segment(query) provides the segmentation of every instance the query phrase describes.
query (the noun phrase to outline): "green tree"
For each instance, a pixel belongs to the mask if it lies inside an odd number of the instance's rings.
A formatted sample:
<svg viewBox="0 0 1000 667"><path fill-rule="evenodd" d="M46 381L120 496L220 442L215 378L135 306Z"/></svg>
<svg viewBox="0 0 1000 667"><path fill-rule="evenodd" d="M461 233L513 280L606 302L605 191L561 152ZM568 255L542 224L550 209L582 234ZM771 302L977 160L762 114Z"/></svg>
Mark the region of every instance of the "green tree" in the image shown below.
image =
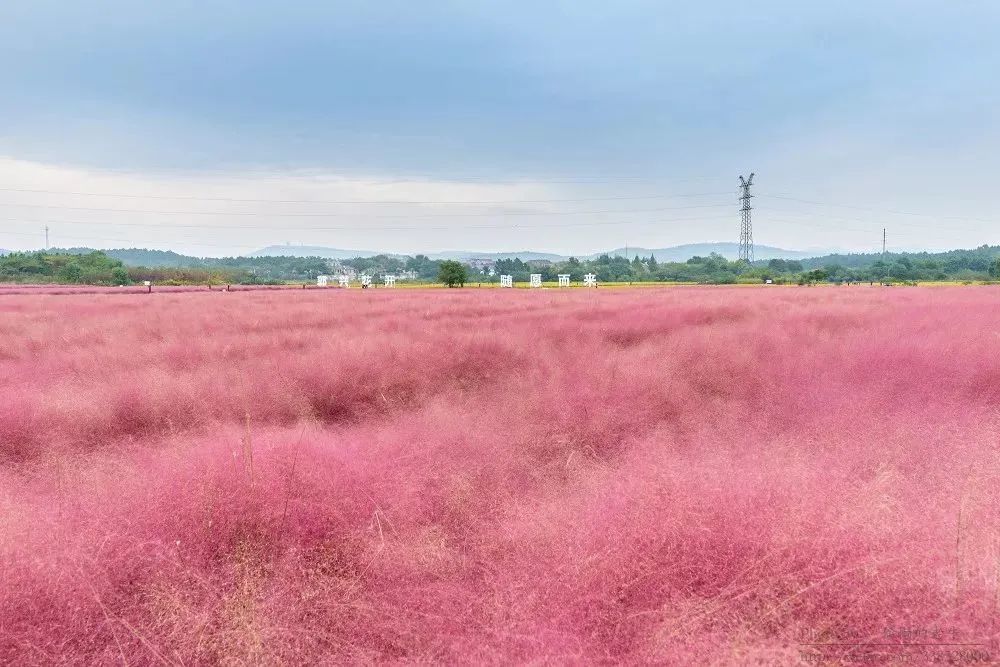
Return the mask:
<svg viewBox="0 0 1000 667"><path fill-rule="evenodd" d="M461 287L468 281L468 271L465 265L457 261L447 260L440 263L438 275L438 281L445 284L450 288L457 285Z"/></svg>
<svg viewBox="0 0 1000 667"><path fill-rule="evenodd" d="M122 266L113 268L112 273L112 282L117 285L127 285L131 283L130 277L127 269Z"/></svg>
<svg viewBox="0 0 1000 667"><path fill-rule="evenodd" d="M872 277L876 280L882 281L888 276L889 272L888 265L881 259L875 261L871 266L870 272Z"/></svg>
<svg viewBox="0 0 1000 667"><path fill-rule="evenodd" d="M80 283L83 277L83 270L79 263L70 260L62 269L61 273L64 280L71 283Z"/></svg>
<svg viewBox="0 0 1000 667"><path fill-rule="evenodd" d="M1000 277L1000 257L997 257L989 267L989 274L993 277Z"/></svg>
<svg viewBox="0 0 1000 667"><path fill-rule="evenodd" d="M807 284L812 284L825 281L828 277L828 272L823 269L816 269L802 274L803 281Z"/></svg>

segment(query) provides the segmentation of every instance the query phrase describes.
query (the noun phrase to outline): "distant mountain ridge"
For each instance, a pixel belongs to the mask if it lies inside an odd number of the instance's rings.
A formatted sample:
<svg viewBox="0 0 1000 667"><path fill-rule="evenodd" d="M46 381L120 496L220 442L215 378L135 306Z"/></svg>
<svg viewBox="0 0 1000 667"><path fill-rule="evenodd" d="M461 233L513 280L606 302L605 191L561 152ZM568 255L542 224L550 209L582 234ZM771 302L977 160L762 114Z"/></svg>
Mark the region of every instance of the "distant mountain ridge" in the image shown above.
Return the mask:
<svg viewBox="0 0 1000 667"><path fill-rule="evenodd" d="M250 253L246 256L283 256L306 257L319 257L329 259L350 259L358 257L369 257L379 255L394 255L389 253L375 251L342 249L320 246L298 245L272 245Z"/></svg>
<svg viewBox="0 0 1000 667"><path fill-rule="evenodd" d="M661 248L633 247L623 248L587 255L577 255L576 259L591 260L604 255L633 257L637 255L647 259L652 254L659 262L683 262L695 256L706 256L715 253L731 260L738 259L739 245L735 243L718 242L713 243L688 244ZM103 249L106 254L131 266L164 267L178 268L198 265L213 258L194 257L167 250L153 250L136 248ZM326 259L338 260L385 255L392 257L405 257L405 255L367 250L357 250L305 245L274 245L249 253L245 257L316 257ZM462 261L481 260L521 259L522 261L543 260L558 262L567 260L571 255L525 250L521 251L499 252L454 250L431 253L421 253L433 260L449 259ZM755 260L777 259L806 259L828 256L827 252L789 250L758 244L755 248ZM78 253L91 252L90 248L78 247L65 249L69 252Z"/></svg>
<svg viewBox="0 0 1000 667"><path fill-rule="evenodd" d="M891 264L898 262L908 271L918 264L922 271L937 271L933 276L954 275L961 279L980 279L987 272L994 277L1000 276L1000 269L996 263L1000 256L1000 246L982 245L976 248L939 251L912 251L877 253L814 250L796 251L758 245L755 254L758 266L765 265L772 259L798 260L806 270L839 266L849 269L860 269L880 262ZM316 246L273 246L283 252L274 255L254 254L235 257L195 257L170 251L138 248L102 249L103 253L130 266L142 266L150 268L242 268L261 276L275 266L286 273L312 275L330 268L325 260L339 258L373 257L379 254L387 255L393 262L406 261L409 256L381 253L346 250ZM705 257L714 253L734 260L738 252L738 243L702 243L655 249L628 246L628 258L655 256L661 263L684 263L695 256ZM450 251L430 254L430 258L463 260L475 264L509 258L520 258L524 261L536 260L563 261L569 256L529 251L499 252ZM86 247L49 249L53 253L88 254L96 249ZM577 256L580 260L594 260L603 254L626 256L625 247L603 253ZM339 255L324 257L320 255L302 256L296 252L335 252ZM9 254L21 251L5 251Z"/></svg>
<svg viewBox="0 0 1000 667"><path fill-rule="evenodd" d="M528 251L500 252L445 251L426 254L430 259L439 260L459 260L482 259L499 260L516 258L525 261L535 260L564 261L568 256L552 253Z"/></svg>
<svg viewBox="0 0 1000 667"><path fill-rule="evenodd" d="M689 244L659 248L632 247L615 249L605 252L575 256L579 259L595 259L603 254L633 257L637 255L644 257L654 256L659 261L685 261L694 256L706 256L715 253L732 260L738 259L740 244L728 242ZM263 248L250 254L250 256L312 256L333 259L346 259L379 255L400 256L393 253L342 249L319 246L276 245ZM431 259L452 259L456 260L487 259L493 260L506 259L564 261L572 255L525 250L509 252L498 252L457 250L431 253L423 253ZM783 249L765 245L755 245L755 259L802 259L816 256L824 253Z"/></svg>
<svg viewBox="0 0 1000 667"><path fill-rule="evenodd" d="M739 259L739 244L728 242L715 242L711 243L687 244L655 249L639 247L618 248L609 252L586 256L580 259L593 259L603 254L631 257L638 255L645 258L654 255L657 261L678 262L683 262L695 256L706 256L715 253L731 260ZM803 259L817 256L817 252L790 250L759 244L754 246L754 260L782 259Z"/></svg>

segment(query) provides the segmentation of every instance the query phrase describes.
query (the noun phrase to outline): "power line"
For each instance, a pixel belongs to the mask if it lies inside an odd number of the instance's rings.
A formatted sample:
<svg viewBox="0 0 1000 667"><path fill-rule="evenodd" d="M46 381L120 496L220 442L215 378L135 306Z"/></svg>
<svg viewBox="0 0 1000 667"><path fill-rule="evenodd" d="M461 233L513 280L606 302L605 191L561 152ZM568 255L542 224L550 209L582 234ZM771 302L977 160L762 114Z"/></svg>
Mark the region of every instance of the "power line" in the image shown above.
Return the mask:
<svg viewBox="0 0 1000 667"><path fill-rule="evenodd" d="M880 222L851 217L842 216L814 211L802 212L778 209L779 212L790 214L813 216L831 219L848 221L871 225L878 227L883 223ZM923 224L915 222L898 222L894 221L894 225L924 229L942 229L941 225L933 223ZM948 229L977 232L982 230L978 228L962 227L956 227L953 225L949 225ZM961 218L954 217L949 219L964 221L975 222L977 219Z"/></svg>
<svg viewBox="0 0 1000 667"><path fill-rule="evenodd" d="M826 223L811 221L807 221L797 218L794 219L778 217L768 214L767 220L814 227L820 227L826 229L830 229L830 225ZM868 234L873 230L854 227L837 226L838 230L854 231Z"/></svg>
<svg viewBox="0 0 1000 667"><path fill-rule="evenodd" d="M158 178L179 178L208 177L223 181L249 181L274 180L308 182L348 182L375 185L389 185L403 183L426 183L431 182L450 183L527 184L549 183L566 184L661 183L668 181L676 183L699 182L717 180L716 176L701 176L678 178L645 174L606 174L525 175L503 176L494 174L456 175L428 172L400 171L398 176L384 173L377 175L354 172L350 174L329 169L288 167L284 172L271 168L234 165L230 167L206 168L149 168L145 169L98 167L89 167L85 170L90 174Z"/></svg>
<svg viewBox="0 0 1000 667"><path fill-rule="evenodd" d="M870 207L865 207L798 198L782 195L764 194L757 196L768 198L785 200L816 205L828 206L879 213L885 213L895 215L902 215L924 217L946 220L971 221L991 223L996 225L999 221L972 217L944 216L932 214L891 209L882 209Z"/></svg>
<svg viewBox="0 0 1000 667"><path fill-rule="evenodd" d="M652 225L661 225L673 222L687 222L728 219L728 216L712 216L676 218L664 220L642 221L614 221L600 222L570 223L551 225L529 225L517 224L505 226L494 225L484 226L474 226L470 228L535 229L560 228L586 226ZM234 243L207 243L190 241L185 238L178 238L182 243L190 246L228 248L260 248L260 243L251 245ZM89 235L60 235L64 238L80 241L108 241L132 244L136 242L132 239L113 237L104 237ZM395 228L377 228L382 230L409 231L417 231L425 229L455 229L454 225L449 227ZM38 238L39 233L3 231L0 236L8 235L25 237ZM13 220L17 222L36 223L41 221Z"/></svg>
<svg viewBox="0 0 1000 667"><path fill-rule="evenodd" d="M724 207L729 204L703 204L684 206L636 209L566 211L507 211L468 213L456 213L398 214L360 215L352 213L274 213L258 212L164 211L94 207L78 207L51 205L1 203L0 206L10 206L14 207L95 212L130 213L135 214L234 217L303 218L325 218L344 217L377 219L400 218L477 217L538 216L586 215L655 212L704 208Z"/></svg>
<svg viewBox="0 0 1000 667"><path fill-rule="evenodd" d="M59 195L150 200L195 201L237 203L321 204L344 205L483 205L516 204L569 203L595 201L625 201L680 198L688 198L725 195L730 193L724 192L690 193L666 195L621 196L576 198L485 200L321 200L299 199L271 199L155 195L145 195L118 193L106 193L15 188L0 188L0 192Z"/></svg>
<svg viewBox="0 0 1000 667"><path fill-rule="evenodd" d="M767 220L772 221L817 228L822 228L827 230L831 229L830 225L823 222L802 220L801 218L785 218L773 215L768 212ZM878 230L870 228L863 228L838 225L836 231L852 231L867 235ZM954 241L954 236L948 236L950 237L921 234L919 238L946 241ZM901 234L895 235L894 233L894 238L911 238L913 237ZM915 250L911 252L939 252L930 250ZM859 250L857 251L849 251L864 254L868 252ZM899 226L910 226L903 223L895 223ZM840 219L853 220L849 218L842 218Z"/></svg>
<svg viewBox="0 0 1000 667"><path fill-rule="evenodd" d="M558 177L534 177L528 176L512 178L499 178L491 176L463 176L459 177L437 174L426 174L417 176L386 179L373 179L357 178L362 182L366 181L383 184L440 182L447 183L472 183L487 182L491 184L529 184L536 183L575 184L654 183L665 179L649 176L623 176L612 177L605 175L570 175ZM703 176L678 179L670 178L671 182L677 183L715 180L717 176Z"/></svg>
<svg viewBox="0 0 1000 667"><path fill-rule="evenodd" d="M54 225L63 224L93 226L112 226L158 228L168 231L179 228L201 229L205 228L225 230L248 229L271 231L365 231L410 231L472 229L540 229L576 227L659 224L673 222L727 219L726 215L686 217L650 221L638 220L629 220L543 224L506 223L502 224L470 225L397 226L351 226L317 227L262 226L242 225L180 224L163 225L155 223L131 223L99 222L46 219L0 218L0 220L28 224L50 223Z"/></svg>
<svg viewBox="0 0 1000 667"><path fill-rule="evenodd" d="M831 227L825 223L804 221L800 219L781 218L768 214L767 220L815 228L822 228L829 231ZM955 243L955 236L945 236L921 234L919 238L923 240L930 240ZM867 236L876 231L876 229L841 226L837 225L836 230L857 232ZM914 236L900 233L892 235L898 242L893 247L902 247L903 241L912 241ZM933 249L917 249L904 250L914 254L946 252L947 248ZM842 251L848 254L871 254L871 250L857 249ZM838 254L838 251L831 254ZM874 252L878 254L878 249Z"/></svg>

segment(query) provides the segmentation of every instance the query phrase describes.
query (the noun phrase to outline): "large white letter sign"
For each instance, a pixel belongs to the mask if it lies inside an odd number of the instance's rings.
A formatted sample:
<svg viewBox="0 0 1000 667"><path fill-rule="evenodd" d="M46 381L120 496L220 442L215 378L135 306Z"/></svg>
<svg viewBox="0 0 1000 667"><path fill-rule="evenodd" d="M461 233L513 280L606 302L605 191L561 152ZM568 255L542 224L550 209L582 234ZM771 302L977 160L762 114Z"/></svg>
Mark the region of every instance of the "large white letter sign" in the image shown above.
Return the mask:
<svg viewBox="0 0 1000 667"><path fill-rule="evenodd" d="M559 287L568 287L570 284L570 274L558 274L558 283Z"/></svg>
<svg viewBox="0 0 1000 667"><path fill-rule="evenodd" d="M368 288L372 283L372 277L369 275L361 275L360 280L362 288Z"/></svg>
<svg viewBox="0 0 1000 667"><path fill-rule="evenodd" d="M340 287L344 288L348 288L350 279L347 275L341 275L338 279Z"/></svg>
<svg viewBox="0 0 1000 667"><path fill-rule="evenodd" d="M392 275L385 275L384 278L385 287L394 287L396 283L396 276Z"/></svg>
<svg viewBox="0 0 1000 667"><path fill-rule="evenodd" d="M513 284L512 275L500 275L500 286L503 288L512 288Z"/></svg>
<svg viewBox="0 0 1000 667"><path fill-rule="evenodd" d="M533 288L540 288L542 284L542 278L541 274L530 274L530 286Z"/></svg>
<svg viewBox="0 0 1000 667"><path fill-rule="evenodd" d="M318 275L316 281L317 287L325 287L328 285L328 281L329 277L325 275Z"/></svg>
<svg viewBox="0 0 1000 667"><path fill-rule="evenodd" d="M590 273L584 275L584 284L588 287L597 287L597 283L596 274Z"/></svg>

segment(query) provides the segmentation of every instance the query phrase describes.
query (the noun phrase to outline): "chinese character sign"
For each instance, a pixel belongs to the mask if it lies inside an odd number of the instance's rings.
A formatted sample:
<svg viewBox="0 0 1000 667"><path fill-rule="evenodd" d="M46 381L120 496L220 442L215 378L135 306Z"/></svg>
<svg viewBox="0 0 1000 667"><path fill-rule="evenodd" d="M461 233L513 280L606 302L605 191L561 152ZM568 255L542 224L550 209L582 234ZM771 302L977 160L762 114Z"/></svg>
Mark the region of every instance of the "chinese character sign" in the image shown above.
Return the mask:
<svg viewBox="0 0 1000 667"><path fill-rule="evenodd" d="M530 274L530 286L533 288L540 288L542 284L542 278L541 274Z"/></svg>
<svg viewBox="0 0 1000 667"><path fill-rule="evenodd" d="M384 275L384 281L385 287L394 287L396 282L396 276L392 275Z"/></svg>
<svg viewBox="0 0 1000 667"><path fill-rule="evenodd" d="M559 287L568 287L570 284L570 274L558 274L558 283Z"/></svg>
<svg viewBox="0 0 1000 667"><path fill-rule="evenodd" d="M338 279L340 287L345 288L349 288L349 277L346 275L341 275Z"/></svg>
<svg viewBox="0 0 1000 667"><path fill-rule="evenodd" d="M500 275L500 286L503 288L512 288L513 284L512 275Z"/></svg>
<svg viewBox="0 0 1000 667"><path fill-rule="evenodd" d="M372 277L369 275L361 275L360 280L362 288L368 288L372 283Z"/></svg>
<svg viewBox="0 0 1000 667"><path fill-rule="evenodd" d="M328 276L324 275L318 275L316 281L317 287L326 287L328 284Z"/></svg>
<svg viewBox="0 0 1000 667"><path fill-rule="evenodd" d="M589 273L584 275L584 282L585 286L590 287L597 287L597 283L596 274Z"/></svg>

